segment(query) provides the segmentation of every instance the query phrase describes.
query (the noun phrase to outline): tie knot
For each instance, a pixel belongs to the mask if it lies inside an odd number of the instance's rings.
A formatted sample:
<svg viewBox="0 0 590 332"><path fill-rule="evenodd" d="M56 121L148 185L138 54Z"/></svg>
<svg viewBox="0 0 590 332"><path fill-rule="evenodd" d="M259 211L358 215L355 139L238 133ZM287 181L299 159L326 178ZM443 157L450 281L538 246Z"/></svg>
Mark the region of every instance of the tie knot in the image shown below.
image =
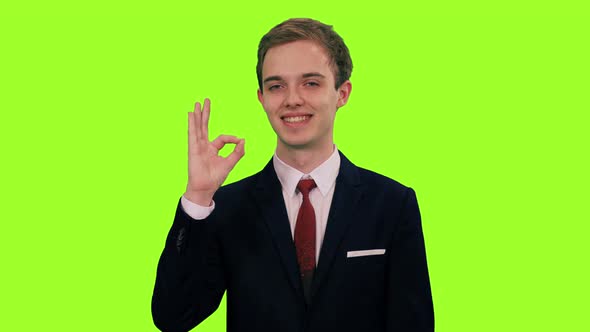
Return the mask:
<svg viewBox="0 0 590 332"><path fill-rule="evenodd" d="M312 179L304 179L300 180L297 186L297 189L305 196L309 195L309 191L316 187L316 184L314 180Z"/></svg>

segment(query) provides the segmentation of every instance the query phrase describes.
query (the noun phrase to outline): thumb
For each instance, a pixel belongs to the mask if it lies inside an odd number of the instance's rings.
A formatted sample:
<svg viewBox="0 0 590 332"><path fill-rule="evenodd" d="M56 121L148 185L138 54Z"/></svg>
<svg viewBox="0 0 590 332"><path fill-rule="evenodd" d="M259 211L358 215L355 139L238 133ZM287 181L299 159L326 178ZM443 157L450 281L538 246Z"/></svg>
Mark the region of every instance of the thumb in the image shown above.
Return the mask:
<svg viewBox="0 0 590 332"><path fill-rule="evenodd" d="M226 158L227 162L227 166L229 167L228 171L231 171L235 166L240 159L244 156L245 152L245 139L241 139L238 144L234 147L234 149Z"/></svg>

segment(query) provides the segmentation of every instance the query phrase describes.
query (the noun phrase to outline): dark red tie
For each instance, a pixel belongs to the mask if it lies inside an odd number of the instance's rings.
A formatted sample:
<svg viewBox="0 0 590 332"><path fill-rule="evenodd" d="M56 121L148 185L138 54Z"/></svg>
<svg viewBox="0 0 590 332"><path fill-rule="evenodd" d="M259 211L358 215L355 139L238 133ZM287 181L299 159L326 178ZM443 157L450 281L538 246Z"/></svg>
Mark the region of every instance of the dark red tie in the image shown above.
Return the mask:
<svg viewBox="0 0 590 332"><path fill-rule="evenodd" d="M294 239L297 253L297 257L300 269L304 292L306 298L309 303L310 290L316 263L315 261L316 251L316 227L315 212L309 198L309 192L317 186L313 179L300 180L297 186L298 190L302 193L303 199L301 206L298 213L295 229Z"/></svg>

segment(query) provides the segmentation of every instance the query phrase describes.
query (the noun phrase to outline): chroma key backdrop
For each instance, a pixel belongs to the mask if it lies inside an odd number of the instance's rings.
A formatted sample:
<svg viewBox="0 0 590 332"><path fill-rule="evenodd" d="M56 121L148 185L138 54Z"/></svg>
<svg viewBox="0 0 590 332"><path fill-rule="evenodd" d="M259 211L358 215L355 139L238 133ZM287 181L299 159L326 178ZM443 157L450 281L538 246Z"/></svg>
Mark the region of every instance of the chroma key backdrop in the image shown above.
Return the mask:
<svg viewBox="0 0 590 332"><path fill-rule="evenodd" d="M590 89L589 50L590 20L588 8L582 1L418 2L242 2L234 4L220 1L180 3L50 1L0 4L0 170L0 255L0 331L156 331L151 319L150 304L159 256L187 179L187 115L197 100L211 99L210 135L232 134L246 139L246 154L227 179L227 184L259 171L271 158L277 140L256 97L256 52L259 39L273 26L290 17L311 17L332 25L348 44L354 64L351 100L337 113L335 143L357 165L386 175L415 189L421 210L434 301L436 332L590 331L588 312L589 284L589 133ZM216 313L195 329L201 331L225 331L225 299Z"/></svg>

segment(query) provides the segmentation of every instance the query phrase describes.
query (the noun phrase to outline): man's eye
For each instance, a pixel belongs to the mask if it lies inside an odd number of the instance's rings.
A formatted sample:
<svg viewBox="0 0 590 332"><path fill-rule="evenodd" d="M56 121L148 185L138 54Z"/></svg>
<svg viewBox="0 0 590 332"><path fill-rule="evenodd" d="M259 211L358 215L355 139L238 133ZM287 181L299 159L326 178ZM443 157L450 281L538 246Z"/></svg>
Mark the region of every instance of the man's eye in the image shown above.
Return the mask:
<svg viewBox="0 0 590 332"><path fill-rule="evenodd" d="M269 90L273 90L278 88L281 86L279 85L273 85L269 87Z"/></svg>
<svg viewBox="0 0 590 332"><path fill-rule="evenodd" d="M316 82L306 82L305 84L309 86L318 86L320 85Z"/></svg>

